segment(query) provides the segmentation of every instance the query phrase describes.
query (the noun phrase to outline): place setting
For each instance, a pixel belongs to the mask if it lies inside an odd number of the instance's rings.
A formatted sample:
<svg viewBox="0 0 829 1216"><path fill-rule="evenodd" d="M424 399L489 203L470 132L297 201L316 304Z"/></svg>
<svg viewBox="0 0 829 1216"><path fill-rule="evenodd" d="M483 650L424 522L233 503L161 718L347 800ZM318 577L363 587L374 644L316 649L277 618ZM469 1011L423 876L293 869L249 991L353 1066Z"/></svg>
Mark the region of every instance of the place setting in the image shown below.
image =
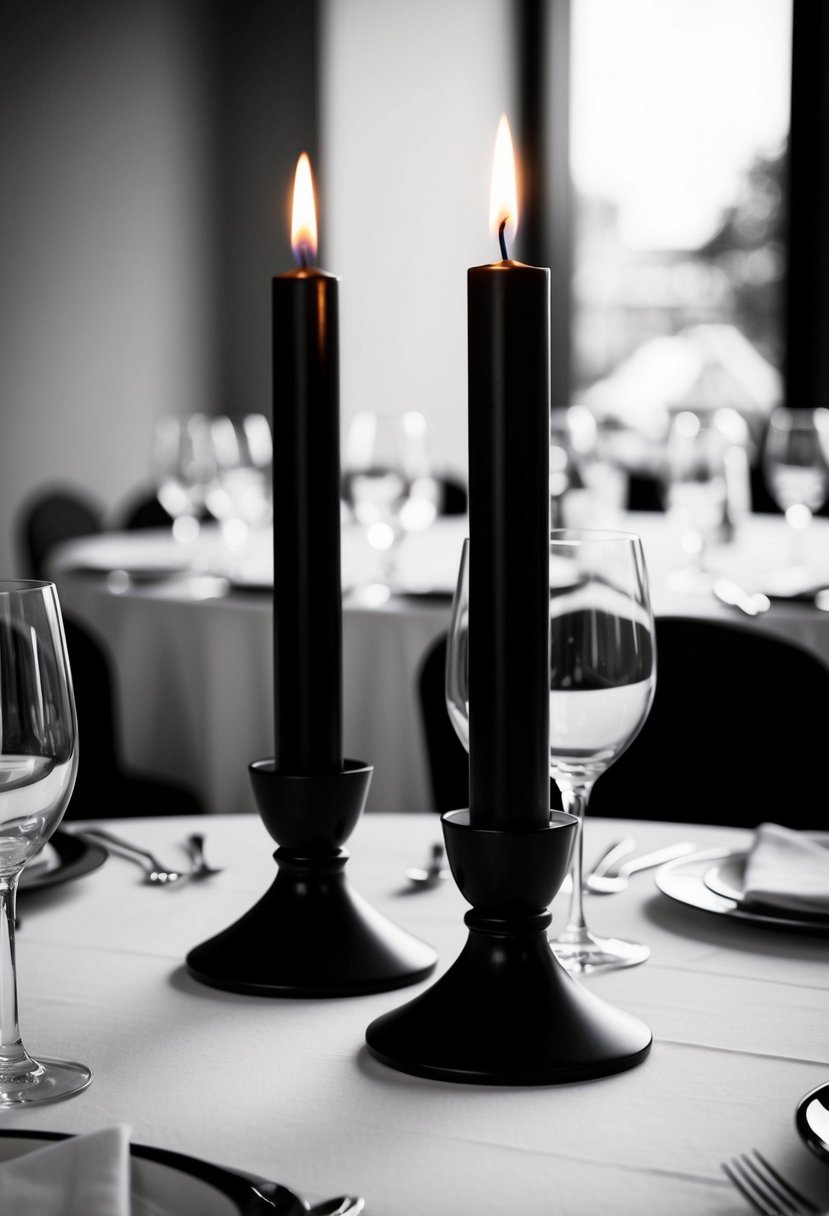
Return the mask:
<svg viewBox="0 0 829 1216"><path fill-rule="evenodd" d="M287 1186L180 1153L130 1142L130 1127L120 1125L76 1136L40 1131L20 1132L0 1129L0 1200L12 1210L27 1211L35 1201L41 1214L58 1209L68 1191L73 1194L74 1210L94 1216L157 1216L195 1210L202 1216L325 1216L359 1216L365 1205L362 1197L342 1195L309 1204Z"/></svg>
<svg viewBox="0 0 829 1216"><path fill-rule="evenodd" d="M20 877L19 892L32 892L45 889L89 874L104 864L108 855L106 849L100 844L76 833L58 828L51 838L25 866Z"/></svg>
<svg viewBox="0 0 829 1216"><path fill-rule="evenodd" d="M790 930L825 937L829 930L829 834L797 831L772 823L760 825L750 848L737 850L704 850L668 864L657 872L654 880L659 891L675 901L706 912L769 929Z"/></svg>

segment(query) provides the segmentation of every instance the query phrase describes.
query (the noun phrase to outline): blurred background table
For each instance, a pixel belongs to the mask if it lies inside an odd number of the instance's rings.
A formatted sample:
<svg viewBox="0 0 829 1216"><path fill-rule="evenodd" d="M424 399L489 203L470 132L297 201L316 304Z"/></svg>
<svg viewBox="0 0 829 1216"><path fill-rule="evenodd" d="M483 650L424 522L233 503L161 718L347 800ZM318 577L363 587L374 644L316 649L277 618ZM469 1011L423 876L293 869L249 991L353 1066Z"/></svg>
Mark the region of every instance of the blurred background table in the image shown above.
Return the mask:
<svg viewBox="0 0 829 1216"><path fill-rule="evenodd" d="M249 762L273 753L272 626L270 539L265 533L247 563L229 568L218 531L205 532L200 559L207 572L183 576L170 569L181 559L169 532L112 533L66 543L55 552L51 564L65 613L83 623L103 643L114 669L120 738L124 762L136 770L180 781L192 787L208 812L224 813L254 810L247 770ZM366 585L374 575L373 557L359 528L347 524L343 530L344 633L344 754L376 766L368 808L409 812L432 808L416 681L425 654L446 629L467 520L453 516L405 539L400 554L400 593L386 598ZM808 603L776 601L762 617L752 619L720 603L713 595L672 591L669 574L683 562L678 535L668 516L656 513L627 513L615 523L642 535L656 615L688 615L730 620L781 635L811 650L829 665L829 614ZM743 521L734 543L712 548L711 565L750 590L787 561L789 538L783 517L754 515ZM815 519L809 536L811 572L829 586L829 520Z"/></svg>

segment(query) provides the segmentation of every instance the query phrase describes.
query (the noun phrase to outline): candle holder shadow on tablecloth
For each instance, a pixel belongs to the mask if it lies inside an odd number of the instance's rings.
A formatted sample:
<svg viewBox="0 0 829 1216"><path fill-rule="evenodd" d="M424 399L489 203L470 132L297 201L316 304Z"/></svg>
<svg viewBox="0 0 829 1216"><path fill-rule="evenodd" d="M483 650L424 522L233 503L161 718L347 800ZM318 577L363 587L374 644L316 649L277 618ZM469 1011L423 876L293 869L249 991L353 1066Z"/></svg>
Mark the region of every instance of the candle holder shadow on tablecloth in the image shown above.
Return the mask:
<svg viewBox="0 0 829 1216"><path fill-rule="evenodd" d="M552 918L547 910L567 873L578 821L569 814L552 811L550 825L537 830L491 830L470 827L468 809L448 812L442 819L447 855L456 883L473 908L464 918L470 935L457 961L435 984L407 1004L374 1020L365 1034L369 1051L381 1062L402 1072L444 1081L512 1085L537 1085L579 1081L609 1075L635 1066L647 1056L652 1040L650 1029L634 1017L601 1001L564 970L548 945L547 930Z"/></svg>
<svg viewBox="0 0 829 1216"><path fill-rule="evenodd" d="M265 895L233 925L190 951L186 960L190 975L211 987L253 995L280 997L345 997L390 990L420 981L430 974L438 960L434 950L381 915L350 886L344 873L349 854L342 846L355 828L365 804L373 768L355 760L345 760L342 772L304 776L285 775L275 770L273 760L258 760L249 766L258 808L267 830L280 847L274 854L278 875Z"/></svg>

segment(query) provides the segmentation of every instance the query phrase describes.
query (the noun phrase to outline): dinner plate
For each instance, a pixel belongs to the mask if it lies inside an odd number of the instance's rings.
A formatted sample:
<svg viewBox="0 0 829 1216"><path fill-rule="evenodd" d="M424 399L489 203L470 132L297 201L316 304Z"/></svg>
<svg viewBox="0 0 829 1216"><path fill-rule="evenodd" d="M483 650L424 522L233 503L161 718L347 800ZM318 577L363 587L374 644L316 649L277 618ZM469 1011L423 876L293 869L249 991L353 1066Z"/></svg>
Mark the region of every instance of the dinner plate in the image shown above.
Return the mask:
<svg viewBox="0 0 829 1216"><path fill-rule="evenodd" d="M29 872L24 868L19 881L19 891L29 891L48 887L86 875L101 866L109 854L103 846L84 837L58 829L49 840L53 854L47 867L34 869Z"/></svg>
<svg viewBox="0 0 829 1216"><path fill-rule="evenodd" d="M185 1155L153 1147L133 1144L130 1148L131 1160L131 1195L134 1200L144 1200L158 1216L175 1216L183 1212L197 1213L201 1216L261 1216L268 1211L274 1216L299 1216L307 1210L301 1200L286 1188L279 1188L278 1201L272 1204L262 1198L251 1180L215 1164ZM0 1163L44 1146L44 1142L68 1138L64 1133L0 1130Z"/></svg>
<svg viewBox="0 0 829 1216"><path fill-rule="evenodd" d="M812 915L796 917L783 913L752 910L741 906L740 900L714 891L706 882L706 874L716 865L720 866L737 855L745 858L745 853L736 854L734 850L714 849L692 854L665 865L658 870L655 877L656 886L661 893L679 903L734 920L768 928L793 930L818 935L829 935L829 919Z"/></svg>
<svg viewBox="0 0 829 1216"><path fill-rule="evenodd" d="M759 901L753 901L747 907L744 903L745 869L748 858L748 852L736 852L710 866L703 875L703 880L706 887L715 894L736 902L743 911L759 911L769 916L780 917L800 921L804 919L817 922L822 921L829 927L829 915L817 912L801 912L796 909L785 909L770 905L764 905Z"/></svg>

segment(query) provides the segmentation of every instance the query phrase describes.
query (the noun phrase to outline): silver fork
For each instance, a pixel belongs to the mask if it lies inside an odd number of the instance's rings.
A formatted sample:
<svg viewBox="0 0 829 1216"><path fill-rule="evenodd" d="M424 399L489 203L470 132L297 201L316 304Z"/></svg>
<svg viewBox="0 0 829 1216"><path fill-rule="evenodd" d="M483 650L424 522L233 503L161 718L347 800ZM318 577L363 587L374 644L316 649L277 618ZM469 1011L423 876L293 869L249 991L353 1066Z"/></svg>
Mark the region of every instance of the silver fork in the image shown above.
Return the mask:
<svg viewBox="0 0 829 1216"><path fill-rule="evenodd" d="M117 852L140 865L144 871L146 882L152 885L170 886L186 876L179 871L165 868L152 853L103 829L95 828L85 828L84 834L101 840Z"/></svg>
<svg viewBox="0 0 829 1216"><path fill-rule="evenodd" d="M598 873L594 870L585 880L586 888L593 893L598 894L618 893L627 889L631 875L640 871L659 866L669 861L677 859L694 851L695 846L689 842L681 842L646 854L612 867L613 873Z"/></svg>
<svg viewBox="0 0 829 1216"><path fill-rule="evenodd" d="M191 878L196 880L218 874L222 872L222 868L209 865L205 860L204 851L205 837L200 833L194 833L187 837L185 848L191 859L192 866L190 873Z"/></svg>
<svg viewBox="0 0 829 1216"><path fill-rule="evenodd" d="M728 1162L724 1162L721 1167L734 1186L752 1207L763 1216L796 1216L807 1213L818 1214L821 1210L807 1197L800 1192L775 1169L758 1150L753 1150L753 1155L744 1153Z"/></svg>

